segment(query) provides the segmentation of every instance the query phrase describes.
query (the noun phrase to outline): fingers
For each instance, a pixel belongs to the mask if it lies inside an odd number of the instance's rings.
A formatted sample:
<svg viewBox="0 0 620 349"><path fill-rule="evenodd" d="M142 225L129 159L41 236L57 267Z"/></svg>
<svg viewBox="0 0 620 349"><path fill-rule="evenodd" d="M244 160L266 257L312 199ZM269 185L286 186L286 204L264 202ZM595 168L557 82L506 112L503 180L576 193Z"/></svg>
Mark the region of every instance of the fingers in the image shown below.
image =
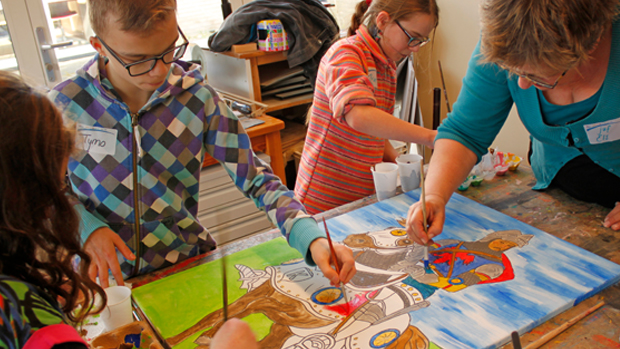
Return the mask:
<svg viewBox="0 0 620 349"><path fill-rule="evenodd" d="M109 263L109 271L111 271L114 278L119 286L125 286L122 272L117 258L113 258L115 259ZM106 271L106 276L108 276L107 272Z"/></svg>
<svg viewBox="0 0 620 349"><path fill-rule="evenodd" d="M125 258L129 260L135 260L135 256L119 235L115 234L114 233L113 240L114 245Z"/></svg>
<svg viewBox="0 0 620 349"><path fill-rule="evenodd" d="M95 230L88 238L84 246L85 251L91 256L92 262L89 268L89 275L94 281L98 276L100 285L105 288L109 286L109 273L111 272L118 285L124 285L123 276L117 254L117 249L127 260L135 260L135 256L121 238L113 231L107 227Z"/></svg>
<svg viewBox="0 0 620 349"><path fill-rule="evenodd" d="M105 261L101 261L103 262L97 264L97 269L99 280L100 285L104 288L110 287L109 286L109 276L108 269L109 271L108 265Z"/></svg>
<svg viewBox="0 0 620 349"><path fill-rule="evenodd" d="M330 284L333 286L338 286L340 280L338 274L335 270L331 265L331 261L332 259L330 250L326 239L321 238L314 240L311 244L311 251L312 257L317 266L328 280L330 280Z"/></svg>
<svg viewBox="0 0 620 349"><path fill-rule="evenodd" d="M423 214L421 206L421 202L417 202L409 208L406 223L406 230L409 237L415 242L421 245L426 245L432 242L433 238L441 234L445 220L445 205L440 199L436 199L433 197L427 196L426 202L427 220L427 227L426 232L423 225L424 223Z"/></svg>
<svg viewBox="0 0 620 349"><path fill-rule="evenodd" d="M248 324L241 320L235 318L231 318L223 324L223 325L216 333L211 342L211 349L231 349L238 348L251 349L258 348L255 336Z"/></svg>
<svg viewBox="0 0 620 349"><path fill-rule="evenodd" d="M314 239L310 246L312 257L317 266L329 281L332 286L339 286L341 282L347 283L356 274L355 264L351 250L347 247L336 243L333 244L336 255L337 261L333 260L327 239L324 238ZM340 270L339 274L335 269L335 263L338 263Z"/></svg>
<svg viewBox="0 0 620 349"><path fill-rule="evenodd" d="M606 217L603 223L604 226L613 230L616 231L620 230L620 202L616 202L615 206Z"/></svg>
<svg viewBox="0 0 620 349"><path fill-rule="evenodd" d="M418 202L409 208L408 214L406 222L406 231L409 237L416 243L420 245L426 245L429 238L424 230L423 226L423 222L422 211Z"/></svg>
<svg viewBox="0 0 620 349"><path fill-rule="evenodd" d="M92 260L88 270L88 274L90 278L93 282L97 282L98 268L98 264L93 261L95 260Z"/></svg>
<svg viewBox="0 0 620 349"><path fill-rule="evenodd" d="M341 265L341 270L339 275L339 280L345 284L349 282L356 273L355 262L351 249L343 245L337 244L333 247L336 251L337 256L339 265Z"/></svg>

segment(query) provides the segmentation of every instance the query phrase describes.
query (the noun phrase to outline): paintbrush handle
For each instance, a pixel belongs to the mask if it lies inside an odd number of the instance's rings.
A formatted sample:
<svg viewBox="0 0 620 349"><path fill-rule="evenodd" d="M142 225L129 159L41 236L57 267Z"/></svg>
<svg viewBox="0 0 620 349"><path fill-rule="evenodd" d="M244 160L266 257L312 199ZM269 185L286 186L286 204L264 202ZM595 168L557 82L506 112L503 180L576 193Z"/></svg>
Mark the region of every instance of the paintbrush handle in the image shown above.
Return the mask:
<svg viewBox="0 0 620 349"><path fill-rule="evenodd" d="M339 276L340 274L340 267L338 263L337 257L332 242L327 226L325 219L323 219L324 226L331 254L336 270Z"/></svg>
<svg viewBox="0 0 620 349"><path fill-rule="evenodd" d="M601 307L606 303L600 301L599 303L576 316L571 319L567 322L555 329L551 331L542 337L526 346L525 349L533 349L538 348L556 336L588 315L592 313Z"/></svg>
<svg viewBox="0 0 620 349"><path fill-rule="evenodd" d="M425 233L427 233L427 215L426 210L425 195L424 166L424 162L422 159L420 162L421 169L420 174L421 196L421 201L423 216L423 228Z"/></svg>
<svg viewBox="0 0 620 349"><path fill-rule="evenodd" d="M225 322L226 322L228 318L228 297L227 286L226 265L225 257L224 255L221 259L222 274L223 290L223 309L222 307L224 323Z"/></svg>

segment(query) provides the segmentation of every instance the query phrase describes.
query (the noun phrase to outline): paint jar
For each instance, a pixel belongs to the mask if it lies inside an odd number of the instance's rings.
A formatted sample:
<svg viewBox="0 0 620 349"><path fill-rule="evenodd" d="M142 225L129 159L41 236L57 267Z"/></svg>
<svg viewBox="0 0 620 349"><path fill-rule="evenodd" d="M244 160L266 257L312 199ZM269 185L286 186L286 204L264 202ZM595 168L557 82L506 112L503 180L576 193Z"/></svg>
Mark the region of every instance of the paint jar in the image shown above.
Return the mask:
<svg viewBox="0 0 620 349"><path fill-rule="evenodd" d="M484 178L479 176L473 175L472 177L471 186L477 187L480 186L480 185L484 179Z"/></svg>
<svg viewBox="0 0 620 349"><path fill-rule="evenodd" d="M486 153L482 158L481 162L477 165L478 169L477 175L481 177L486 180L492 180L495 175L495 170L493 160L493 155L490 153Z"/></svg>
<svg viewBox="0 0 620 349"><path fill-rule="evenodd" d="M400 177L401 187L404 193L406 192L419 188L420 184L420 173L422 169L422 156L415 154L401 154L396 158L396 162L398 166L398 172Z"/></svg>
<svg viewBox="0 0 620 349"><path fill-rule="evenodd" d="M110 331L130 323L134 321L132 312L131 297L131 289L126 286L112 286L105 289L106 297L107 295L107 303L100 315L107 331Z"/></svg>
<svg viewBox="0 0 620 349"><path fill-rule="evenodd" d="M377 200L380 201L391 197L395 195L396 191L396 186L398 170L398 165L394 163L381 162L370 168L373 175L373 179L375 187Z"/></svg>
<svg viewBox="0 0 620 349"><path fill-rule="evenodd" d="M473 175L469 175L458 188L458 190L463 191L467 190L472 182L474 177L476 177ZM479 182L478 185L480 184Z"/></svg>
<svg viewBox="0 0 620 349"><path fill-rule="evenodd" d="M507 153L506 160L507 165L509 166L509 170L511 171L515 171L518 167L522 160L520 157L512 153Z"/></svg>

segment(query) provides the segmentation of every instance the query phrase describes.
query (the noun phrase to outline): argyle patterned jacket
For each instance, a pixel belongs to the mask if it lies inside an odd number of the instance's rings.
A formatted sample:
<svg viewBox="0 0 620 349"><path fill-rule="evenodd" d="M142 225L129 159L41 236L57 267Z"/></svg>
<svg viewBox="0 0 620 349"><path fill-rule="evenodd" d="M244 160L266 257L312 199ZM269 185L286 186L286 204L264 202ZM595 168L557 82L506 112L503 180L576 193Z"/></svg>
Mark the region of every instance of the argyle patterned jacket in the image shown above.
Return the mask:
<svg viewBox="0 0 620 349"><path fill-rule="evenodd" d="M208 232L197 220L200 169L206 151L223 166L237 187L261 209L267 213L271 222L277 225L292 246L296 248L306 257L310 241L322 234L314 220L307 215L302 205L252 150L249 137L236 117L213 89L204 82L197 66L187 67L185 62L173 63L165 83L155 91L138 113L132 115L127 105L121 101L99 64L103 64L98 55L77 72L76 76L57 85L50 93L51 98L63 111L64 116L77 123L79 153L70 157L68 175L73 191L83 205L76 205L82 217L82 238L84 242L95 229L106 226L118 233L136 256L137 265L117 253L125 277L144 273L173 264L192 256L214 249L216 244ZM303 242L292 243L289 237L294 224L305 218L313 224L297 224L305 230L294 235Z"/></svg>

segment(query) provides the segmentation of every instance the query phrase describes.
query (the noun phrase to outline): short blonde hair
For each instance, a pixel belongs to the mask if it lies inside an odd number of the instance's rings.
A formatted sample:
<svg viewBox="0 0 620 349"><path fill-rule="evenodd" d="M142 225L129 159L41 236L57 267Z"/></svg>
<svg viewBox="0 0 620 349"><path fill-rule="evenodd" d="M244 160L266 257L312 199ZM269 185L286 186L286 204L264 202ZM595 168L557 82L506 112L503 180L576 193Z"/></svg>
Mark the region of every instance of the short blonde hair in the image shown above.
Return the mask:
<svg viewBox="0 0 620 349"><path fill-rule="evenodd" d="M144 34L150 32L155 26L168 19L172 16L176 16L176 0L89 0L89 17L93 31L98 36L104 35L108 28L108 25L116 25L123 31ZM110 22L113 15L118 17L115 23Z"/></svg>
<svg viewBox="0 0 620 349"><path fill-rule="evenodd" d="M481 44L482 61L492 63L500 63L507 67L537 66L555 71L564 71L587 60L590 52L594 49L601 36L617 17L619 0L482 0L481 7L482 35Z"/></svg>

